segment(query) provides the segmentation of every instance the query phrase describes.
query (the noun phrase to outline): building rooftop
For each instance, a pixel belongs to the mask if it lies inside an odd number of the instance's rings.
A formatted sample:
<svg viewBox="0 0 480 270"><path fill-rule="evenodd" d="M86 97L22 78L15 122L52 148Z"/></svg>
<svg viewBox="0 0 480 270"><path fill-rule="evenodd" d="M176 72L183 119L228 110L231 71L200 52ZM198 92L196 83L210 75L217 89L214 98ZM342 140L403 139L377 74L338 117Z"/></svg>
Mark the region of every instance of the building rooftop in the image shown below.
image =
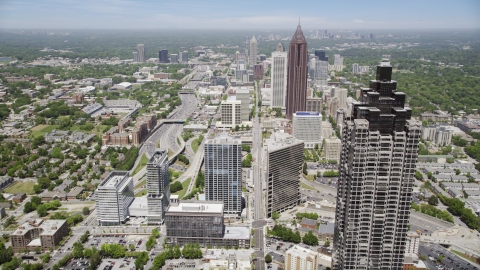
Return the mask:
<svg viewBox="0 0 480 270"><path fill-rule="evenodd" d="M272 134L270 138L269 138L264 141L264 145L268 147L266 148L269 152L285 148L290 146L295 145L302 143L302 144L305 143L301 140L299 140L288 133L276 132Z"/></svg>
<svg viewBox="0 0 480 270"><path fill-rule="evenodd" d="M295 245L287 251L286 254L292 254L292 256L299 257L303 259L307 259L306 258L311 256L314 257L318 255L318 252L296 245Z"/></svg>
<svg viewBox="0 0 480 270"><path fill-rule="evenodd" d="M177 205L171 204L170 205L167 211L167 214L176 212L177 213L204 213L223 214L223 203L221 202L181 202ZM174 199L172 194L170 198L170 200Z"/></svg>
<svg viewBox="0 0 480 270"><path fill-rule="evenodd" d="M308 117L319 117L321 116L319 112L310 112L296 111L298 112L294 113L295 116Z"/></svg>
<svg viewBox="0 0 480 270"><path fill-rule="evenodd" d="M205 143L206 144L241 144L241 140L240 139L236 139L228 135L228 133L224 132L212 139L207 139Z"/></svg>
<svg viewBox="0 0 480 270"><path fill-rule="evenodd" d="M99 186L108 187L117 187L118 184L122 181L124 177L128 177L129 176L129 172L127 171L112 171Z"/></svg>
<svg viewBox="0 0 480 270"><path fill-rule="evenodd" d="M226 239L250 239L250 232L248 228L246 227L241 227L225 226L225 233L223 238Z"/></svg>
<svg viewBox="0 0 480 270"><path fill-rule="evenodd" d="M40 237L42 235L53 235L62 225L66 223L66 220L49 220L37 219L33 219L19 226L12 234L13 235L23 235L29 231L29 230L37 228L42 228L43 230L44 231L40 233Z"/></svg>

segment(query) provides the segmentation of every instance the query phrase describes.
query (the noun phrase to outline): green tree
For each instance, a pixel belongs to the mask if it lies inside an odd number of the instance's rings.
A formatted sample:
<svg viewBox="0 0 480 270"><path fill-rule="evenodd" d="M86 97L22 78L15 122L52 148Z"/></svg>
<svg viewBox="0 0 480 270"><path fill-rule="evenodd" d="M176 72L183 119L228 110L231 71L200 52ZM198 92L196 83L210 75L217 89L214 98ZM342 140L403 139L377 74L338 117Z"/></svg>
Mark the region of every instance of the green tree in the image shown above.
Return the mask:
<svg viewBox="0 0 480 270"><path fill-rule="evenodd" d="M318 244L318 238L311 232L313 231L309 231L308 233L304 235L303 239L303 243L307 245L313 246L317 246Z"/></svg>
<svg viewBox="0 0 480 270"><path fill-rule="evenodd" d="M152 235L156 238L157 238L161 235L160 234L157 228L154 228L152 231Z"/></svg>
<svg viewBox="0 0 480 270"><path fill-rule="evenodd" d="M240 130L240 129L239 125L236 125L234 129L235 132L236 130L236 132Z"/></svg>
<svg viewBox="0 0 480 270"><path fill-rule="evenodd" d="M87 215L91 212L90 211L88 207L84 207L82 210L83 215Z"/></svg>
<svg viewBox="0 0 480 270"><path fill-rule="evenodd" d="M135 245L133 244L129 244L129 248L132 252L133 251L135 250Z"/></svg>
<svg viewBox="0 0 480 270"><path fill-rule="evenodd" d="M265 257L265 263L269 264L270 263L272 262L272 258L270 254L267 254Z"/></svg>
<svg viewBox="0 0 480 270"><path fill-rule="evenodd" d="M272 212L271 218L274 220L276 220L280 218L280 214L277 212Z"/></svg>
<svg viewBox="0 0 480 270"><path fill-rule="evenodd" d="M428 203L433 206L439 205L438 204L438 198L434 195L433 195L429 198Z"/></svg>
<svg viewBox="0 0 480 270"><path fill-rule="evenodd" d="M303 167L303 173L304 175L308 175L307 169L307 165L306 162L304 162Z"/></svg>
<svg viewBox="0 0 480 270"><path fill-rule="evenodd" d="M329 247L330 245L330 241L328 240L326 240L324 244L325 247Z"/></svg>
<svg viewBox="0 0 480 270"><path fill-rule="evenodd" d="M48 210L47 206L42 204L37 207L37 215L38 213L39 217L43 217L47 215L48 214Z"/></svg>
<svg viewBox="0 0 480 270"><path fill-rule="evenodd" d="M73 249L72 253L73 257L79 259L77 258L82 258L84 254L84 248L82 244L78 242L75 242L73 245Z"/></svg>

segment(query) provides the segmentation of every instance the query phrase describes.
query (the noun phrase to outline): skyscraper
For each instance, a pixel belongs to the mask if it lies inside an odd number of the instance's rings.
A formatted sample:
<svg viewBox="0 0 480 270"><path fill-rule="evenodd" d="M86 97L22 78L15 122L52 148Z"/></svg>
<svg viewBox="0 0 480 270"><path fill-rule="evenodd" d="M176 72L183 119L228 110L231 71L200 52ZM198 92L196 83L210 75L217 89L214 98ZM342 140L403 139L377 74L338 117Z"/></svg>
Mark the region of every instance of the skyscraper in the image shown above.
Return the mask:
<svg viewBox="0 0 480 270"><path fill-rule="evenodd" d="M173 63L178 63L178 54L171 54L171 58L170 62Z"/></svg>
<svg viewBox="0 0 480 270"><path fill-rule="evenodd" d="M188 51L183 51L179 53L179 61L183 63L187 63L188 61Z"/></svg>
<svg viewBox="0 0 480 270"><path fill-rule="evenodd" d="M159 53L159 62L162 63L169 63L168 52L168 50L160 50Z"/></svg>
<svg viewBox="0 0 480 270"><path fill-rule="evenodd" d="M148 220L148 224L159 223L163 221L165 215L165 211L168 205L170 193L170 184L168 167L169 167L167 152L166 150L156 149L155 152L148 162L147 167L146 187L147 187Z"/></svg>
<svg viewBox="0 0 480 270"><path fill-rule="evenodd" d="M137 44L138 60L138 62L146 62L145 51L145 49L144 44Z"/></svg>
<svg viewBox="0 0 480 270"><path fill-rule="evenodd" d="M292 119L292 115L297 111L305 111L306 105L308 66L308 46L299 22L295 33L290 43L288 54L287 92L286 105L286 118L290 120Z"/></svg>
<svg viewBox="0 0 480 270"><path fill-rule="evenodd" d="M133 62L138 62L138 52L133 52Z"/></svg>
<svg viewBox="0 0 480 270"><path fill-rule="evenodd" d="M266 216L270 218L273 212L282 212L292 208L300 203L300 174L304 156L303 152L304 146L304 142L297 139L286 133L275 132L270 138L265 140L263 150L264 172L266 177Z"/></svg>
<svg viewBox="0 0 480 270"><path fill-rule="evenodd" d="M204 146L205 148L205 193L207 201L220 201L224 203L224 213L233 216L237 216L241 213L242 181L242 167L241 140L232 138L226 133L222 133L213 139L207 139Z"/></svg>
<svg viewBox="0 0 480 270"><path fill-rule="evenodd" d="M119 225L126 222L129 216L129 207L134 199L134 193L133 180L129 175L129 171L112 171L97 188L96 193L96 198L97 220L100 226L110 226Z"/></svg>
<svg viewBox="0 0 480 270"><path fill-rule="evenodd" d="M271 81L272 93L272 108L285 108L285 99L287 83L287 54L284 47L282 43L279 43L275 52L272 53Z"/></svg>
<svg viewBox="0 0 480 270"><path fill-rule="evenodd" d="M323 61L327 61L328 63L328 58L325 53L325 50L317 49L314 52L314 53L318 60Z"/></svg>
<svg viewBox="0 0 480 270"><path fill-rule="evenodd" d="M250 41L250 51L249 64L252 69L257 62L257 55L258 45L257 41L254 36L253 36L251 40Z"/></svg>
<svg viewBox="0 0 480 270"><path fill-rule="evenodd" d="M361 101L353 104L351 115L344 118L337 195L336 222L334 237L333 269L402 269L406 244L411 202L418 148L421 131L421 123L411 118L412 112L410 108L404 107L406 95L396 90L396 81L391 80L392 68L388 61L382 61L377 67L376 79L369 82L371 87L362 89Z"/></svg>

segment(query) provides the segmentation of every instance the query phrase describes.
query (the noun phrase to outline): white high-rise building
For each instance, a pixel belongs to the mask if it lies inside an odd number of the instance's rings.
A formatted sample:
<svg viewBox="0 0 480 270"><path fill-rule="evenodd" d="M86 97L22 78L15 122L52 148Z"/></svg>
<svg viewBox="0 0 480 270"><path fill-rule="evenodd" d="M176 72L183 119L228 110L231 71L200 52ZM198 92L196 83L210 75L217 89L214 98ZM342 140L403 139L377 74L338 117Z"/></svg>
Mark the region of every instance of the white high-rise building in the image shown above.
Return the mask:
<svg viewBox="0 0 480 270"><path fill-rule="evenodd" d="M134 199L134 193L133 180L129 175L129 171L112 171L97 188L96 193L96 198L97 220L100 226L110 226L119 225L125 222L129 216L129 207Z"/></svg>
<svg viewBox="0 0 480 270"><path fill-rule="evenodd" d="M230 137L227 133L223 132L218 136L212 139L207 139L204 145L205 149L205 195L207 201L221 201L224 205L224 213L237 216L241 213L242 183L242 163L241 140Z"/></svg>
<svg viewBox="0 0 480 270"><path fill-rule="evenodd" d="M376 79L370 81L370 87L362 90L360 102L354 104L351 114L345 118L343 127L335 219L333 262L333 270L402 269L405 254L412 196L421 129L421 122L411 119L412 110L405 106L406 97L404 93L396 90L397 82L391 80L392 68L389 62L382 61L377 68Z"/></svg>
<svg viewBox="0 0 480 270"><path fill-rule="evenodd" d="M285 270L317 270L319 263L319 253L315 251L295 245L287 250L285 254Z"/></svg>
<svg viewBox="0 0 480 270"><path fill-rule="evenodd" d="M337 138L326 138L325 141L324 149L325 157L326 160L336 160L337 162L340 160L341 146L341 140Z"/></svg>
<svg viewBox="0 0 480 270"><path fill-rule="evenodd" d="M236 90L236 100L240 100L241 102L241 120L242 122L246 122L249 121L250 109L249 111L250 96L250 92L248 88L241 88Z"/></svg>
<svg viewBox="0 0 480 270"><path fill-rule="evenodd" d="M221 102L220 107L221 117L221 121L216 124L217 127L226 128L233 128L237 125L241 125L242 121L241 120L241 100L237 100L235 96L230 96L227 98L228 99Z"/></svg>
<svg viewBox="0 0 480 270"><path fill-rule="evenodd" d="M315 83L315 84L320 85L327 85L328 73L328 66L329 68L328 61L317 60L316 58L315 63L315 70L314 74L315 78L314 77Z"/></svg>
<svg viewBox="0 0 480 270"><path fill-rule="evenodd" d="M272 108L285 108L285 104L287 81L287 53L284 49L283 44L279 43L277 47L277 51L272 53L271 77L272 99Z"/></svg>
<svg viewBox="0 0 480 270"><path fill-rule="evenodd" d="M343 66L343 60L344 60L342 56L339 55L341 54L334 54L334 65L337 66Z"/></svg>
<svg viewBox="0 0 480 270"><path fill-rule="evenodd" d="M148 214L147 219L149 224L162 223L164 219L166 208L167 210L170 194L170 180L168 168L170 167L166 150L157 149L147 164L146 184L147 190L147 194Z"/></svg>
<svg viewBox="0 0 480 270"><path fill-rule="evenodd" d="M254 36L253 36L251 40L250 41L250 49L249 64L250 68L254 68L253 67L257 62L258 45L257 41Z"/></svg>
<svg viewBox="0 0 480 270"><path fill-rule="evenodd" d="M320 146L322 139L321 127L322 119L322 115L318 112L297 112L293 114L292 122L293 132L293 136L298 139L304 141L304 148L314 148L316 144Z"/></svg>
<svg viewBox="0 0 480 270"><path fill-rule="evenodd" d="M332 111L331 115L333 116L337 115L336 114L337 109L347 109L347 104L348 90L344 88L333 87L331 90L331 92L330 96L332 100L334 97L338 98L338 108Z"/></svg>
<svg viewBox="0 0 480 270"><path fill-rule="evenodd" d="M182 63L187 63L188 61L188 51L183 51L179 53L179 61Z"/></svg>
<svg viewBox="0 0 480 270"><path fill-rule="evenodd" d="M418 254L419 247L420 241L420 234L414 231L409 231L407 234L407 240L406 244L405 253L414 254Z"/></svg>
<svg viewBox="0 0 480 270"><path fill-rule="evenodd" d="M137 59L139 60L136 62L146 62L145 52L145 48L144 44L137 44L137 49L138 55Z"/></svg>

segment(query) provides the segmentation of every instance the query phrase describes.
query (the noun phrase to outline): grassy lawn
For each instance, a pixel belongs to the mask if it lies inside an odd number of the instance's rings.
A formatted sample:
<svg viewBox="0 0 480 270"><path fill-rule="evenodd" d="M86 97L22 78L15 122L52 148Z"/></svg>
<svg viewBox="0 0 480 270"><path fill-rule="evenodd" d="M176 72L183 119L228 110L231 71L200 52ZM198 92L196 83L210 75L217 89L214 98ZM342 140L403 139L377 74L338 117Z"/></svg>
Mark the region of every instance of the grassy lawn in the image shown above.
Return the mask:
<svg viewBox="0 0 480 270"><path fill-rule="evenodd" d="M31 133L34 138L41 136L43 136L47 133L53 131L51 130L58 129L59 127L59 125L39 125L37 126L32 128L31 131L32 131Z"/></svg>
<svg viewBox="0 0 480 270"><path fill-rule="evenodd" d="M92 131L93 133L97 133L96 134L101 136L103 134L103 130L107 127L109 126L105 125L102 125L100 124L96 126L95 127ZM97 130L98 127L98 132Z"/></svg>
<svg viewBox="0 0 480 270"><path fill-rule="evenodd" d="M146 189L143 190L135 194L135 197L141 197L146 195L147 193Z"/></svg>
<svg viewBox="0 0 480 270"><path fill-rule="evenodd" d="M179 195L179 197L180 199L184 197L190 184L191 180L191 178L187 178L183 183L182 181L182 185L183 189L179 191L175 192L177 193L173 193L171 194Z"/></svg>
<svg viewBox="0 0 480 270"><path fill-rule="evenodd" d="M315 175L304 175L304 178L311 181L315 180Z"/></svg>
<svg viewBox="0 0 480 270"><path fill-rule="evenodd" d="M174 164L181 166L187 167L187 169L190 165L191 164L187 165L186 164L182 162L177 159L175 163Z"/></svg>
<svg viewBox="0 0 480 270"><path fill-rule="evenodd" d="M137 189L141 187L146 185L146 180L144 180L140 182L133 188L136 189Z"/></svg>
<svg viewBox="0 0 480 270"><path fill-rule="evenodd" d="M171 177L172 182L177 179L177 178L181 176L182 172L175 171L171 169L169 169L170 179Z"/></svg>
<svg viewBox="0 0 480 270"><path fill-rule="evenodd" d="M11 186L5 189L5 193L9 193L13 194L17 193L24 192L30 195L34 194L33 187L36 183L32 182L24 182L18 181Z"/></svg>
<svg viewBox="0 0 480 270"><path fill-rule="evenodd" d="M450 250L454 253L466 259L475 263L477 263L476 260L476 258L472 256L469 256L459 251L454 250Z"/></svg>
<svg viewBox="0 0 480 270"><path fill-rule="evenodd" d="M302 183L301 184L301 188L303 188L309 190L315 190L313 191L317 190L312 187L306 184Z"/></svg>
<svg viewBox="0 0 480 270"><path fill-rule="evenodd" d="M174 155L174 153L169 147L168 152L168 156L169 158Z"/></svg>
<svg viewBox="0 0 480 270"><path fill-rule="evenodd" d="M131 175L133 175L137 174L140 170L144 168L148 162L149 161L145 154L146 153L144 153L141 158L140 161L137 166L133 172L133 174Z"/></svg>
<svg viewBox="0 0 480 270"><path fill-rule="evenodd" d="M198 139L196 139L192 141L191 146L191 147L195 154L197 151L199 146L199 142Z"/></svg>

